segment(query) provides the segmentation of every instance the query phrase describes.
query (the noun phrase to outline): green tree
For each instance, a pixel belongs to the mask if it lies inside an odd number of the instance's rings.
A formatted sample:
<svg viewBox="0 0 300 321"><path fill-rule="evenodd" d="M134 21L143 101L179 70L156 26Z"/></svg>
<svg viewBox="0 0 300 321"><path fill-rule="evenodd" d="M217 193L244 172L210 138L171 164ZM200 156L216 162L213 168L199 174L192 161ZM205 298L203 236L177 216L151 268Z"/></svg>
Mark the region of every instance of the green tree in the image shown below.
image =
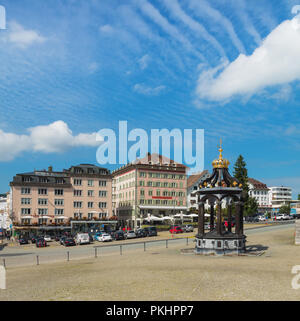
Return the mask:
<svg viewBox="0 0 300 321"><path fill-rule="evenodd" d="M298 194L298 200L300 200L300 194Z"/></svg>
<svg viewBox="0 0 300 321"><path fill-rule="evenodd" d="M248 216L252 216L256 214L258 210L258 204L255 198L251 197L249 197L245 203L244 208L244 215Z"/></svg>
<svg viewBox="0 0 300 321"><path fill-rule="evenodd" d="M236 179L242 184L242 187L243 191L247 193L247 196L249 191L248 182L248 172L246 167L246 163L242 155L240 155L237 160L234 166L233 174Z"/></svg>
<svg viewBox="0 0 300 321"><path fill-rule="evenodd" d="M287 205L282 205L279 210L280 215L281 214L285 214L289 215L290 213L290 206L289 204Z"/></svg>

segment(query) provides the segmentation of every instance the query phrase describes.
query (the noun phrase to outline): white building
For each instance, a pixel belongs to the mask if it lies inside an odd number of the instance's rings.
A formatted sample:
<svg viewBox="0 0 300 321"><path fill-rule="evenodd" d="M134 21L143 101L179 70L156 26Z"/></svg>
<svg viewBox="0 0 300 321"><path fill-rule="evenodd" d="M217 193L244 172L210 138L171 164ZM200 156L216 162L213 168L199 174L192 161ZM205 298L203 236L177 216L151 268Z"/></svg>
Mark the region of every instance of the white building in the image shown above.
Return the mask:
<svg viewBox="0 0 300 321"><path fill-rule="evenodd" d="M249 194L250 197L255 198L258 204L259 208L259 210L264 210L268 208L271 208L272 203L271 205L269 194L269 189L266 184L263 183L257 180L252 178L248 178Z"/></svg>
<svg viewBox="0 0 300 321"><path fill-rule="evenodd" d="M269 190L269 197L270 203L272 206L272 212L277 212L282 205L289 205L292 200L292 190L290 187L280 186L281 187L275 186L277 187L270 187Z"/></svg>
<svg viewBox="0 0 300 321"><path fill-rule="evenodd" d="M187 182L187 205L188 211L195 209L197 209L197 202L196 196L192 196L192 193L194 193L199 190L199 185L204 182L203 181L209 177L210 177L210 174L208 170L203 170L205 171L195 174L189 176Z"/></svg>

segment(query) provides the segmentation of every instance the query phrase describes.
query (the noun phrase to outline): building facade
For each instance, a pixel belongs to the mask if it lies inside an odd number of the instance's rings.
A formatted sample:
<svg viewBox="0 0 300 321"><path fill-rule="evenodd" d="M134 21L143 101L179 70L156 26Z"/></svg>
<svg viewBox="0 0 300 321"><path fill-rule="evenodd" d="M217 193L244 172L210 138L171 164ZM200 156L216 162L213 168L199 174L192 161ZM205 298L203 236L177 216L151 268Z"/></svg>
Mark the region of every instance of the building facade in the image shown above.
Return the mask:
<svg viewBox="0 0 300 321"><path fill-rule="evenodd" d="M257 180L252 178L248 178L249 194L250 197L255 198L258 204L258 209L260 212L264 212L269 211L272 206L270 199L269 193L270 189L267 186L267 185Z"/></svg>
<svg viewBox="0 0 300 321"><path fill-rule="evenodd" d="M177 213L186 213L187 209L187 167L161 155L148 153L146 157L135 161L112 172L113 178L113 211L123 226L128 226L133 227L140 226L149 215L164 216L173 215Z"/></svg>
<svg viewBox="0 0 300 321"><path fill-rule="evenodd" d="M199 190L199 185L201 185L205 179L206 179L211 176L208 170L205 170L200 173L194 174L189 176L187 180L187 205L188 211L196 213L198 211L197 206L197 197L195 193Z"/></svg>
<svg viewBox="0 0 300 321"><path fill-rule="evenodd" d="M292 190L290 187L280 186L274 186L269 188L269 198L271 206L272 213L274 214L278 213L279 210L281 206L290 204L292 200Z"/></svg>
<svg viewBox="0 0 300 321"><path fill-rule="evenodd" d="M110 172L106 169L94 165L86 164L81 164L70 168L61 172L54 172L51 166L46 170L36 171L28 173L17 174L10 183L11 191L11 216L14 222L20 225L61 225L70 221L70 219L108 219L112 214L111 198L112 182L112 178Z"/></svg>

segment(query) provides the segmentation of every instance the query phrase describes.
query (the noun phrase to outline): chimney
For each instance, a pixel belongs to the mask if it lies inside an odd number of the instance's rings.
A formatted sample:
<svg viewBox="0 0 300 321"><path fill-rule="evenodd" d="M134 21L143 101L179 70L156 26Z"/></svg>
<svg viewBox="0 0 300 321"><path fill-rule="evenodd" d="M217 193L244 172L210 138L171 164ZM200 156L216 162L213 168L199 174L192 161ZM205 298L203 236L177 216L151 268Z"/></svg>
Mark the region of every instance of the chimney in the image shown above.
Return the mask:
<svg viewBox="0 0 300 321"><path fill-rule="evenodd" d="M159 163L162 164L162 155L159 154Z"/></svg>
<svg viewBox="0 0 300 321"><path fill-rule="evenodd" d="M48 172L52 172L53 171L53 167L51 166L48 167Z"/></svg>
<svg viewBox="0 0 300 321"><path fill-rule="evenodd" d="M149 151L148 154L148 163L151 162L151 155Z"/></svg>

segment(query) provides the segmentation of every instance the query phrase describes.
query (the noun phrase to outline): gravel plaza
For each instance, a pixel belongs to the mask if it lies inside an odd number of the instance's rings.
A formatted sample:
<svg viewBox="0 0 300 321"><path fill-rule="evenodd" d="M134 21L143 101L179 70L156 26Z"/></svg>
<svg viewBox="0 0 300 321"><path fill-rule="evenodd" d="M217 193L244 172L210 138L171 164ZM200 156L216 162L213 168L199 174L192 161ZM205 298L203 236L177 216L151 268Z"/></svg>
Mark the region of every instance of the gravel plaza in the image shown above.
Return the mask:
<svg viewBox="0 0 300 321"><path fill-rule="evenodd" d="M100 257L34 266L7 268L7 290L0 290L0 300L98 300L102 301L119 300L139 301L190 300L282 300L287 301L300 299L300 290L293 289L291 283L295 276L291 273L293 266L300 264L300 257L297 253L299 248L295 244L295 228L293 224L274 228L253 230L252 233L247 233L247 246L256 246L264 248L260 256L244 256L222 257L187 255L180 253L183 248L193 248L192 242L187 246L183 244L171 244L166 248L160 245L151 247L145 252L140 249L134 249L124 252L122 256L105 253Z"/></svg>

